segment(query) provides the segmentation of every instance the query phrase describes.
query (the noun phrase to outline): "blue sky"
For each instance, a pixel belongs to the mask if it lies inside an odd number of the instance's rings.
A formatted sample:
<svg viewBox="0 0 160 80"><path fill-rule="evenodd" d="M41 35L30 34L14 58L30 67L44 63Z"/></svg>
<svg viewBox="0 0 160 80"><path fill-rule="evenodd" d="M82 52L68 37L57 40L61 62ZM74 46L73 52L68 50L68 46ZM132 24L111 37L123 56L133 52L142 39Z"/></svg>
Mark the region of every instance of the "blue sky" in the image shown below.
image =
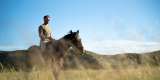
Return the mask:
<svg viewBox="0 0 160 80"><path fill-rule="evenodd" d="M0 0L0 7L1 13L0 24L0 50L8 50L23 49L27 49L30 45L39 44L38 30L38 26L43 23L42 17L48 13L52 18L50 24L53 30L53 38L58 39L67 34L69 30L80 30L80 36L82 39L85 49L105 54L111 54L115 52L144 52L156 50L160 49L160 18L160 0Z"/></svg>

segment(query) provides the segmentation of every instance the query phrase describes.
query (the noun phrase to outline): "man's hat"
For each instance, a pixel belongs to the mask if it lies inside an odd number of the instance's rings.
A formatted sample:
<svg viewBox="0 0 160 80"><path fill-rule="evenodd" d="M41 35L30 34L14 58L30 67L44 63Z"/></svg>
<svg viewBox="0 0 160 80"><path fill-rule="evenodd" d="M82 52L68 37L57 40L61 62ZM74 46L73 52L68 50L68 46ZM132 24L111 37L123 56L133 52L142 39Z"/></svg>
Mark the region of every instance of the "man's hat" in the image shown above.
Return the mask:
<svg viewBox="0 0 160 80"><path fill-rule="evenodd" d="M51 17L49 15L45 15L43 18L43 19Z"/></svg>

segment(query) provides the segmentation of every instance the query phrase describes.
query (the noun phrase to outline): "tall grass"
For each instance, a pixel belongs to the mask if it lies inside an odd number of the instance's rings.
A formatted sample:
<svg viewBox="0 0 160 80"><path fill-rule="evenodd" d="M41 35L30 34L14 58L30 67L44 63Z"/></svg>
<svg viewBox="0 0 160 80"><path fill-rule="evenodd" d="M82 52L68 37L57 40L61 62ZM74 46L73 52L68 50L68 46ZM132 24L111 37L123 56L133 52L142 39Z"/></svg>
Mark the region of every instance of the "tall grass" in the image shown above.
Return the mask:
<svg viewBox="0 0 160 80"><path fill-rule="evenodd" d="M96 70L90 69L71 69L65 70L60 73L60 80L160 80L160 67L141 66L140 66L138 67L134 67L122 68L118 68L116 69L111 67L109 68ZM8 70L3 70L0 74L0 80L53 80L54 78L52 74L51 69L47 68L42 69L38 69L32 68L34 69L29 72L22 71Z"/></svg>

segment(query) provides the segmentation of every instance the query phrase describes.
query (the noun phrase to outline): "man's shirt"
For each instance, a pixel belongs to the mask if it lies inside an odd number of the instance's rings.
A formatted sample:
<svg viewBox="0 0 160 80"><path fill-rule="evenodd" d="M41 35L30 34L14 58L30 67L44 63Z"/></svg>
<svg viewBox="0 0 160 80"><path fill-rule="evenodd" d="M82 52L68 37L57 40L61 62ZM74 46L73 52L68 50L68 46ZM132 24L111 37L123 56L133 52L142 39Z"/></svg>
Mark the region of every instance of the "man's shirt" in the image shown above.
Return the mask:
<svg viewBox="0 0 160 80"><path fill-rule="evenodd" d="M52 31L50 26L48 24L46 25L42 24L41 26L40 24L40 28L44 29L39 31L44 31L43 32L44 37L45 35L45 40L44 38L43 42L48 42L50 40L48 38L52 37L51 36ZM42 32L40 32L40 33L41 33Z"/></svg>

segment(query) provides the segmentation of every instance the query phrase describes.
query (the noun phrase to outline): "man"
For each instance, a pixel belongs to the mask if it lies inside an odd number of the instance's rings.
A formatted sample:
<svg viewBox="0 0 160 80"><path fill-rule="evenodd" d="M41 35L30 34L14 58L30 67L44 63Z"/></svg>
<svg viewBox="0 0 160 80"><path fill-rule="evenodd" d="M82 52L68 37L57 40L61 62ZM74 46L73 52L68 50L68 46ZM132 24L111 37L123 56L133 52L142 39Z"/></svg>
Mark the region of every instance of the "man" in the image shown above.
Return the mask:
<svg viewBox="0 0 160 80"><path fill-rule="evenodd" d="M50 17L51 16L47 15L43 17L44 23L43 24L39 26L39 32L40 42L40 46L43 51L46 47L46 43L50 42L52 39L51 35L52 31L50 26L49 25Z"/></svg>

